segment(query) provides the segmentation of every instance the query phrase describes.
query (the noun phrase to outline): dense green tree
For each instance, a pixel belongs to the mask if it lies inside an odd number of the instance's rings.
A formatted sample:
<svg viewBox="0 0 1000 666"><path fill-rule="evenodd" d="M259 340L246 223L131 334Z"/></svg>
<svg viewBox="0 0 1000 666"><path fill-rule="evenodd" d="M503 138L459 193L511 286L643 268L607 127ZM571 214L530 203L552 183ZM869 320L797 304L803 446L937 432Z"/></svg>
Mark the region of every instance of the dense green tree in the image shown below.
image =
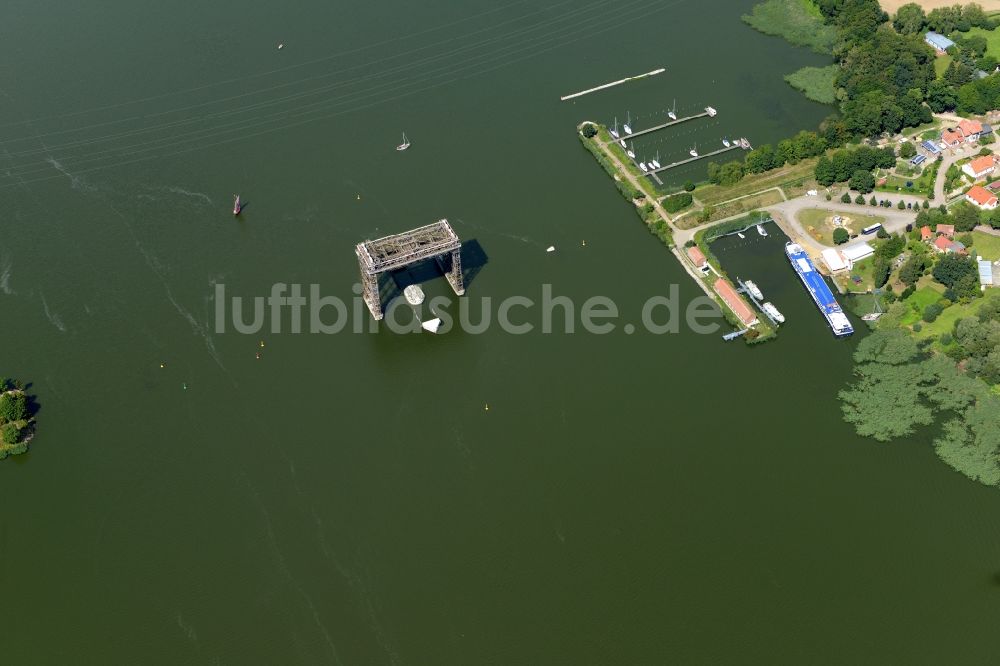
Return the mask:
<svg viewBox="0 0 1000 666"><path fill-rule="evenodd" d="M956 231L963 232L971 231L980 223L980 214L979 210L967 202L964 202L959 205L954 206L951 211L951 215Z"/></svg>
<svg viewBox="0 0 1000 666"><path fill-rule="evenodd" d="M669 213L675 213L691 205L693 201L692 195L687 192L683 192L667 197L663 200L662 204L665 210Z"/></svg>
<svg viewBox="0 0 1000 666"><path fill-rule="evenodd" d="M731 161L723 165L719 170L719 180L720 184L728 186L737 184L744 177L744 167L742 162L736 161Z"/></svg>
<svg viewBox="0 0 1000 666"><path fill-rule="evenodd" d="M746 159L746 169L751 173L760 173L781 166L777 161L774 149L770 144L765 144L747 153Z"/></svg>
<svg viewBox="0 0 1000 666"><path fill-rule="evenodd" d="M900 7L893 18L893 25L897 31L903 34L915 34L923 32L926 24L926 16L922 7L915 3L909 3Z"/></svg>
<svg viewBox="0 0 1000 666"><path fill-rule="evenodd" d="M710 161L707 165L707 177L709 181L714 184L720 184L720 165L715 162Z"/></svg>
<svg viewBox="0 0 1000 666"><path fill-rule="evenodd" d="M887 260L878 256L873 263L873 280L875 288L880 288L885 285L888 280L891 270L891 263Z"/></svg>
<svg viewBox="0 0 1000 666"><path fill-rule="evenodd" d="M971 276L978 280L978 268L972 258L952 253L943 255L931 271L936 281L948 287L953 288L964 278Z"/></svg>
<svg viewBox="0 0 1000 666"><path fill-rule="evenodd" d="M932 323L936 320L943 310L943 308L938 303L931 303L924 308L922 315L923 322Z"/></svg>
<svg viewBox="0 0 1000 666"><path fill-rule="evenodd" d="M847 230L842 227L838 227L833 230L832 237L834 243L838 245L846 243L849 239L849 234Z"/></svg>
<svg viewBox="0 0 1000 666"><path fill-rule="evenodd" d="M587 123L582 127L581 131L584 137L589 138L587 139L594 137L598 132L597 128L591 123Z"/></svg>
<svg viewBox="0 0 1000 666"><path fill-rule="evenodd" d="M929 83L926 99L928 105L933 112L938 113L953 109L958 105L958 98L955 89L946 82L942 80L936 80Z"/></svg>
<svg viewBox="0 0 1000 666"><path fill-rule="evenodd" d="M899 280L906 285L914 285L924 273L926 269L926 259L924 255L914 255L901 266L899 273Z"/></svg>
<svg viewBox="0 0 1000 666"><path fill-rule="evenodd" d="M844 203L849 203L851 202L851 198L849 193L845 192L841 197L841 202Z"/></svg>
<svg viewBox="0 0 1000 666"><path fill-rule="evenodd" d="M864 194L870 193L874 190L875 184L875 179L871 172L859 169L854 172L851 177L849 183L849 188Z"/></svg>
<svg viewBox="0 0 1000 666"><path fill-rule="evenodd" d="M819 158L814 170L814 175L818 183L823 186L827 187L836 182L836 171L830 159L824 155Z"/></svg>
<svg viewBox="0 0 1000 666"><path fill-rule="evenodd" d="M27 418L27 407L24 393L17 393L6 393L0 396L0 423L5 423L15 421L19 421Z"/></svg>
<svg viewBox="0 0 1000 666"><path fill-rule="evenodd" d="M904 159L910 159L914 157L917 153L916 148L912 142L908 141L900 145L899 156Z"/></svg>
<svg viewBox="0 0 1000 666"><path fill-rule="evenodd" d="M854 199L854 203L860 205L864 205L865 203L865 199L863 195L862 194L858 194L856 198Z"/></svg>
<svg viewBox="0 0 1000 666"><path fill-rule="evenodd" d="M878 202L876 197L873 195L869 201L870 206L877 206Z"/></svg>
<svg viewBox="0 0 1000 666"><path fill-rule="evenodd" d="M20 440L21 433L18 427L12 423L8 423L0 427L0 438L5 443L10 445L15 444Z"/></svg>

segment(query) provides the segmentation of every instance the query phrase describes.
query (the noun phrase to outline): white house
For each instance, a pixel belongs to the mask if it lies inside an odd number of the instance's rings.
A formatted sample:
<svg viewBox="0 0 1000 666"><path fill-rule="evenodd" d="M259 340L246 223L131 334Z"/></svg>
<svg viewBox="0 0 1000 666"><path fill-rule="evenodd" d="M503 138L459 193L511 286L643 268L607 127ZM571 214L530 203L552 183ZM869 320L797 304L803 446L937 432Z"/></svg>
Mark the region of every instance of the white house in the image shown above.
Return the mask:
<svg viewBox="0 0 1000 666"><path fill-rule="evenodd" d="M975 180L979 180L993 173L996 165L996 157L992 155L981 156L974 159L962 167L962 171Z"/></svg>

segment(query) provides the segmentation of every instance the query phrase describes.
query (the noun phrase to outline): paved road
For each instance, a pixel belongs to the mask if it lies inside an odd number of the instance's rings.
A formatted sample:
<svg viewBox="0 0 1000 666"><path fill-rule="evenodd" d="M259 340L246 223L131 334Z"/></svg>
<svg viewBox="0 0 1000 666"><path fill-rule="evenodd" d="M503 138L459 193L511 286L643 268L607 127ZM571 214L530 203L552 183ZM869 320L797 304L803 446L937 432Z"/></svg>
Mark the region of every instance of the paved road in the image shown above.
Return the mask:
<svg viewBox="0 0 1000 666"><path fill-rule="evenodd" d="M885 217L884 228L890 232L904 231L906 225L912 223L917 213L911 210L902 211L895 208L890 209L830 202L819 200L815 197L800 197L768 207L769 211L778 213L787 227L785 231L793 231L789 235L797 238L812 254L817 255L829 247L814 239L802 226L797 218L798 212L809 209L819 209L833 213L841 213L856 218L866 215ZM859 237L863 240L870 240L875 234Z"/></svg>
<svg viewBox="0 0 1000 666"><path fill-rule="evenodd" d="M942 203L947 203L944 188L945 181L948 168L961 159L970 157L976 154L981 147L976 144L966 144L958 149L951 149L945 154L936 176L934 191L934 198L933 202L938 205Z"/></svg>

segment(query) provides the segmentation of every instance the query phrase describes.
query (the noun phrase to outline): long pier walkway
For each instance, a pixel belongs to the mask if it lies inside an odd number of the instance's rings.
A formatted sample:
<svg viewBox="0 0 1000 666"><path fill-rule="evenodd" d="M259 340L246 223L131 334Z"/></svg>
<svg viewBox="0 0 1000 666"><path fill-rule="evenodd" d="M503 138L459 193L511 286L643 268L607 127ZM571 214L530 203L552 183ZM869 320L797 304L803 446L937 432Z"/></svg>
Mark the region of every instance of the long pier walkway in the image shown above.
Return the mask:
<svg viewBox="0 0 1000 666"><path fill-rule="evenodd" d="M703 159L715 156L733 150L738 149L751 150L749 142L745 139L740 139L733 143L733 145L716 150L706 154L702 154L669 164L650 171L646 174L652 176L658 173Z"/></svg>
<svg viewBox="0 0 1000 666"><path fill-rule="evenodd" d="M620 139L628 139L640 136L657 131L688 121L715 115L714 111L710 112L707 110L698 114L674 120L642 130L634 131L630 134L622 133Z"/></svg>

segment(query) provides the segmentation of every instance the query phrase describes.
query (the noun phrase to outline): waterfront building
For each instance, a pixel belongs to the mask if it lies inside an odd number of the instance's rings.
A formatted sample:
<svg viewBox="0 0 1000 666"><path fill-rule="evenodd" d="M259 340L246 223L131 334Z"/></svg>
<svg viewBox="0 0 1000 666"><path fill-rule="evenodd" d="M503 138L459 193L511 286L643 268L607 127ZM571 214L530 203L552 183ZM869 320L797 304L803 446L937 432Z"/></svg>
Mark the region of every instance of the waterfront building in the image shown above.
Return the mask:
<svg viewBox="0 0 1000 666"><path fill-rule="evenodd" d="M714 284L714 289L718 295L722 298L725 303L745 326L751 326L757 324L759 320L752 309L729 282L723 278L718 278Z"/></svg>

